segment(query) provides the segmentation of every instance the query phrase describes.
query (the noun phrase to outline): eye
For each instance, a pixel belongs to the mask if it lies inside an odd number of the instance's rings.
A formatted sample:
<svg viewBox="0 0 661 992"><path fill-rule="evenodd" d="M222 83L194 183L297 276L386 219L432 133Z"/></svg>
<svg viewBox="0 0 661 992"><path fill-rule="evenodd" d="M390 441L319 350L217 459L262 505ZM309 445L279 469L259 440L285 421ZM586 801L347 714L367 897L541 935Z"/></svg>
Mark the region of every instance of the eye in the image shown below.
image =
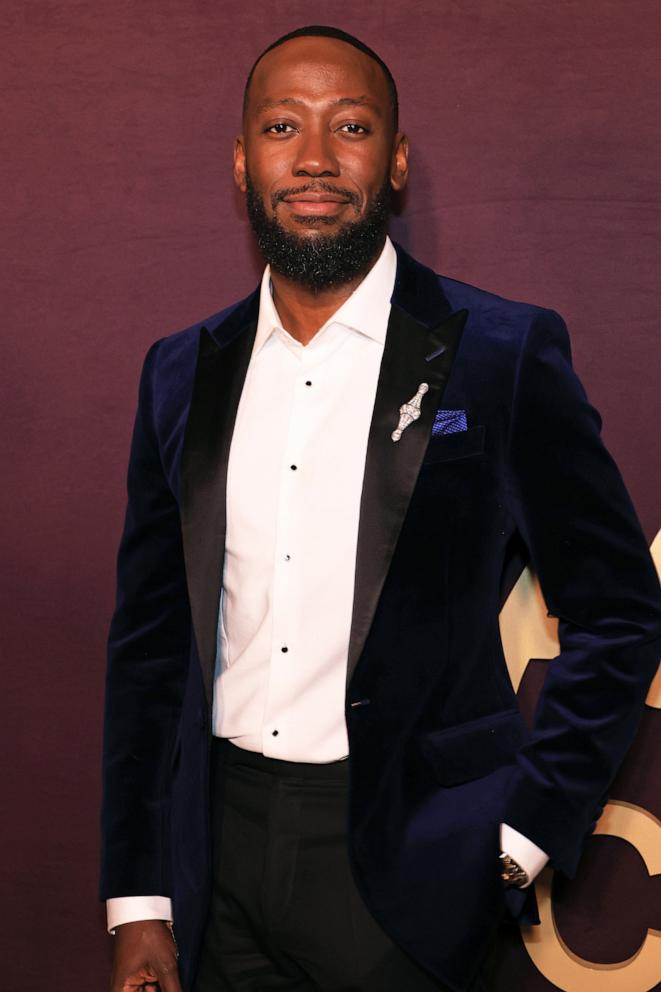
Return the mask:
<svg viewBox="0 0 661 992"><path fill-rule="evenodd" d="M368 129L364 126L354 122L349 122L340 126L339 130L352 135L360 135L369 133Z"/></svg>
<svg viewBox="0 0 661 992"><path fill-rule="evenodd" d="M285 134L289 133L295 129L289 124L285 122L277 122L274 124L269 126L265 129L266 133L281 134Z"/></svg>

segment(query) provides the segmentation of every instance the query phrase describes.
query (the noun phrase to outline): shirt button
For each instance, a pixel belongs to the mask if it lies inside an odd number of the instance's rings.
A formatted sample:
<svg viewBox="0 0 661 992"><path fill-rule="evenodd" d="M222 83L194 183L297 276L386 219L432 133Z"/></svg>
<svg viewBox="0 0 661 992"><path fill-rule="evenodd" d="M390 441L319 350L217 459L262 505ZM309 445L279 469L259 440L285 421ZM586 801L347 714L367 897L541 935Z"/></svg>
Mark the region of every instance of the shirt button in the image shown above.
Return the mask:
<svg viewBox="0 0 661 992"><path fill-rule="evenodd" d="M281 652L283 653L287 653L288 651L288 647L286 646L282 646L281 648Z"/></svg>
<svg viewBox="0 0 661 992"><path fill-rule="evenodd" d="M306 386L310 387L312 384L313 383L309 380L308 379L305 383Z"/></svg>
<svg viewBox="0 0 661 992"><path fill-rule="evenodd" d="M291 560L291 556L289 554L285 554L284 556L284 560L286 561L290 561Z"/></svg>
<svg viewBox="0 0 661 992"><path fill-rule="evenodd" d="M279 732L278 730L274 730L273 732L272 730L272 736L278 736Z"/></svg>
<svg viewBox="0 0 661 992"><path fill-rule="evenodd" d="M293 464L290 467L291 470L293 471L297 470L297 465Z"/></svg>

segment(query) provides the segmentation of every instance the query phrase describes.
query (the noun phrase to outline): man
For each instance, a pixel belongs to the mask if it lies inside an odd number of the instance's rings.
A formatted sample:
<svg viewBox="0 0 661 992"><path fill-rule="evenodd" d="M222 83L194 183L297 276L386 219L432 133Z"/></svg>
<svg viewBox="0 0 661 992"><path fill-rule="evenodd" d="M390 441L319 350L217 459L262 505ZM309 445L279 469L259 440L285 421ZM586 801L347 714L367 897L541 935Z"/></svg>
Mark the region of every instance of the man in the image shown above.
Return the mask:
<svg viewBox="0 0 661 992"><path fill-rule="evenodd" d="M555 313L509 301L434 274L392 245L386 235L390 195L406 185L408 142L398 128L396 87L385 64L359 41L332 28L304 28L278 41L259 57L246 86L243 134L235 144L234 174L267 266L259 291L206 322L155 343L145 360L129 470L129 505L119 558L117 607L111 627L106 707L103 895L116 941L113 991L158 983L163 992L225 990L461 990L480 987L481 963L501 919L536 920L532 879L546 861L571 877L635 727L658 657L661 616L658 582L622 481L599 439L599 423L571 369L565 326ZM519 715L499 640L498 616L504 571L524 541L552 612L559 617L562 651L550 668L531 735Z"/></svg>

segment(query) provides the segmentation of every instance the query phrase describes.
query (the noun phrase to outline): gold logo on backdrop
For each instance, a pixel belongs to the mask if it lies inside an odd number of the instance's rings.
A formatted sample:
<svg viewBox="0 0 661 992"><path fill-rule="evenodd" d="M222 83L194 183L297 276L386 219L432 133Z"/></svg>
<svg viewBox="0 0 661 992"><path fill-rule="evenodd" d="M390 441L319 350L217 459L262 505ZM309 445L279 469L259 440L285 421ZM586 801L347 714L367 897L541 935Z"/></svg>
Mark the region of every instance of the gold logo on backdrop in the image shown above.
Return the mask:
<svg viewBox="0 0 661 992"><path fill-rule="evenodd" d="M613 964L600 964L583 959L571 951L558 932L553 912L552 895L552 871L545 868L535 883L542 926L522 928L523 941L529 955L540 972L562 992L648 992L657 986L661 973L661 932L649 929L639 949L629 959ZM530 658L553 659L559 652L557 620L549 617L539 585L530 571L525 570L514 587L500 614L501 636L509 673L516 691L519 687ZM605 808L593 833L618 837L632 844L641 856L650 875L661 874L661 822L646 810L626 802L611 800ZM647 694L646 705L661 709L661 666ZM661 530L650 548L657 568L661 573Z"/></svg>
<svg viewBox="0 0 661 992"><path fill-rule="evenodd" d="M559 933L554 916L552 900L552 870L544 869L535 884L538 902L541 926L521 928L524 944L531 959L538 969L547 979L564 992L648 992L656 987L661 975L661 932L649 928L641 945L635 953L626 960L612 964L599 964L579 957L566 944ZM647 811L629 803L613 800L607 804L595 830L596 834L616 836L630 842L641 856L650 875L661 874L661 822Z"/></svg>

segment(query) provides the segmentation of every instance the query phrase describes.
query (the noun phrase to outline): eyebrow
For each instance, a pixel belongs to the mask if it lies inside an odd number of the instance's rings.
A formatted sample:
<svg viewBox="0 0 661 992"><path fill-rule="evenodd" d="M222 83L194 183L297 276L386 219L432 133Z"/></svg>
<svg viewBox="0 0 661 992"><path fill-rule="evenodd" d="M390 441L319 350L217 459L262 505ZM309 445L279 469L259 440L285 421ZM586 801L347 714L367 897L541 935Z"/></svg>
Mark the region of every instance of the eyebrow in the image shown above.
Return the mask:
<svg viewBox="0 0 661 992"><path fill-rule="evenodd" d="M381 114L381 111L378 105L366 95L358 97L344 97L331 102L330 106L366 106ZM284 98L280 99L266 99L259 103L256 109L257 113L270 109L283 106L305 106L305 101L292 98Z"/></svg>

